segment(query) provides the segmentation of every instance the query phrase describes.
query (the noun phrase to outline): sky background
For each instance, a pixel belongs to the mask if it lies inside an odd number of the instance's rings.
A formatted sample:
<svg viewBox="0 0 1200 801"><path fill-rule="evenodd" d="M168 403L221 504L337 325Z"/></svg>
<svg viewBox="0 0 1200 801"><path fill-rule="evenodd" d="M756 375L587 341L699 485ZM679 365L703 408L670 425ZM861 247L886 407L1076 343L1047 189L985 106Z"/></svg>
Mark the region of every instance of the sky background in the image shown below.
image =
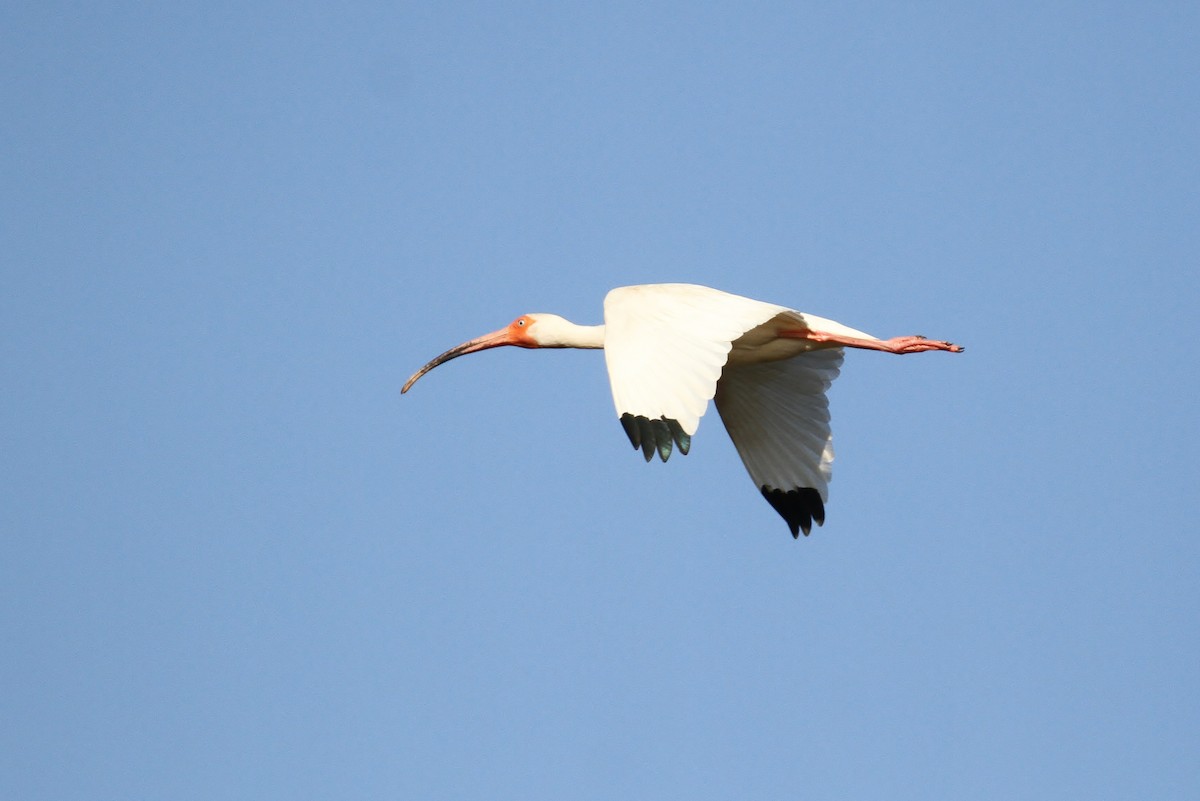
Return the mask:
<svg viewBox="0 0 1200 801"><path fill-rule="evenodd" d="M16 799L1196 799L1200 794L1200 541L1196 523L1200 176L1200 9L1193 3L97 3L19 2L0 8L0 797ZM621 433L597 352L495 350L439 368L401 399L406 376L442 350L536 310L597 324L605 291L618 285L667 281L697 282L817 314L884 336L920 333L966 344L964 356L851 353L831 395L837 457L826 526L797 542L748 479L715 414L704 419L689 456L647 466Z"/></svg>

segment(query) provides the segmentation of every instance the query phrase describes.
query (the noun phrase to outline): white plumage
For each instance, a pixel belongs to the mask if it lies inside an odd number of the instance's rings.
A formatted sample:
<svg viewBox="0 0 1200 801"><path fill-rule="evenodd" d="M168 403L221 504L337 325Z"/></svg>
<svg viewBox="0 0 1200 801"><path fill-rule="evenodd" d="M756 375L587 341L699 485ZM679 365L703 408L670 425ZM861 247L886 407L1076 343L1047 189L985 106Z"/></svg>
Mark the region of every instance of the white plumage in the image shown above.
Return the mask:
<svg viewBox="0 0 1200 801"><path fill-rule="evenodd" d="M806 487L816 489L823 502L827 502L833 452L828 401L826 392L839 373L843 358L842 349L836 348L805 353L786 360L729 367L717 387L716 408L756 487L783 490Z"/></svg>
<svg viewBox="0 0 1200 801"><path fill-rule="evenodd" d="M604 298L604 326L579 326L551 314L525 314L503 329L465 343L438 356L411 377L402 392L435 366L461 355L498 346L604 348L616 411L630 440L650 460L656 452L664 462L676 448L685 454L712 399L755 485L787 523L794 537L810 531L812 523L823 524L833 454L826 392L842 366L844 346L902 354L931 350L962 351L960 346L913 336L882 340L830 320L705 287L688 284L655 284L617 288Z"/></svg>

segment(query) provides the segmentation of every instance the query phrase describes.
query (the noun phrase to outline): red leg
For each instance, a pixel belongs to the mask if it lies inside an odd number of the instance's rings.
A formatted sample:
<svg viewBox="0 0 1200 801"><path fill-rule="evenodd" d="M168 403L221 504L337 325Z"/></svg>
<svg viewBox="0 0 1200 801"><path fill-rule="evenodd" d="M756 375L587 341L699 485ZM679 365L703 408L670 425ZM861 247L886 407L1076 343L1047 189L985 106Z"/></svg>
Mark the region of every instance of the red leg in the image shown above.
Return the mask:
<svg viewBox="0 0 1200 801"><path fill-rule="evenodd" d="M814 342L839 346L876 350L897 354L904 354L938 350L959 353L964 350L961 346L944 341L932 340L919 336L894 337L888 340L872 340L803 329L782 331L779 335L791 338L804 339Z"/></svg>

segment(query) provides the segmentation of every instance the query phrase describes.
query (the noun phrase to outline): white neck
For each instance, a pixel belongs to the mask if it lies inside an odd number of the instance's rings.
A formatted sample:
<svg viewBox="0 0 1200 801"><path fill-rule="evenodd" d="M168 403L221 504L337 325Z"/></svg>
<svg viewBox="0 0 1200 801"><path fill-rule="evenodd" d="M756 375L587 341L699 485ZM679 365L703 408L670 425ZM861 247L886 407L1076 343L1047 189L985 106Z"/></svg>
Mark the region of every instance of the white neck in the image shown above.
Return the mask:
<svg viewBox="0 0 1200 801"><path fill-rule="evenodd" d="M598 349L604 347L605 325L585 326L577 325L557 315L542 313L528 315L536 321L529 331L530 336L535 339L540 347L549 348L565 348Z"/></svg>

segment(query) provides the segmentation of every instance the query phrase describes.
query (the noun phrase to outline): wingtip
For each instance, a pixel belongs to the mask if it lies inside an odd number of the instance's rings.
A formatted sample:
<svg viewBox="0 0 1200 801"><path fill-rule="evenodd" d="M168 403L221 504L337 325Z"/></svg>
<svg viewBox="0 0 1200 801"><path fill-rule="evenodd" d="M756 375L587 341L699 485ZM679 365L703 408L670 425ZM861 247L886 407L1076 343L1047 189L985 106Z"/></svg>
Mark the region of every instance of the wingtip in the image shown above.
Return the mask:
<svg viewBox="0 0 1200 801"><path fill-rule="evenodd" d="M825 518L824 503L817 489L797 487L787 491L763 485L760 489L765 499L786 522L794 539L798 540L801 531L806 537L810 535L813 523L819 526L823 525Z"/></svg>
<svg viewBox="0 0 1200 801"><path fill-rule="evenodd" d="M689 452L690 448L691 438L682 428L678 421L670 418L664 418L665 422L667 423L670 435L682 454L686 456Z"/></svg>
<svg viewBox="0 0 1200 801"><path fill-rule="evenodd" d="M656 443L657 451L661 461L665 463L669 458L671 454L673 446L673 439L670 427L664 418L651 421L651 425Z"/></svg>
<svg viewBox="0 0 1200 801"><path fill-rule="evenodd" d="M678 421L665 417L651 419L643 415L634 415L627 412L621 414L620 419L622 427L635 450L641 450L647 462L651 461L656 453L662 462L667 462L677 445L681 454L686 455L690 448L690 436L684 432Z"/></svg>
<svg viewBox="0 0 1200 801"><path fill-rule="evenodd" d="M640 432L635 417L629 413L625 413L620 416L620 422L635 451L640 448L641 444Z"/></svg>

